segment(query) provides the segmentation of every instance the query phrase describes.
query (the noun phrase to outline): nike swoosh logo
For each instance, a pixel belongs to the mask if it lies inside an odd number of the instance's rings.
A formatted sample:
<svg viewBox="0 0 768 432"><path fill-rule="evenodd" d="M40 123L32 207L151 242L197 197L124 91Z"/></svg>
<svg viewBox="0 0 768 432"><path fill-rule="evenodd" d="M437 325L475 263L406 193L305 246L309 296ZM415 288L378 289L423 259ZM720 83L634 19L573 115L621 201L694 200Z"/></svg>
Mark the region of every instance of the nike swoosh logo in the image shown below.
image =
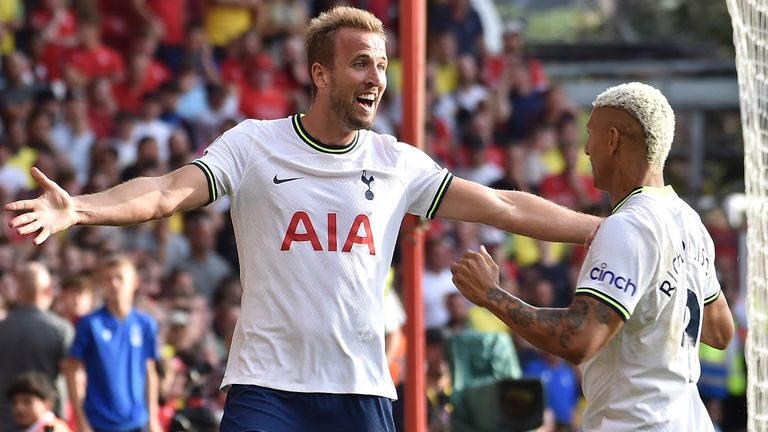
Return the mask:
<svg viewBox="0 0 768 432"><path fill-rule="evenodd" d="M277 185L277 184L281 184L283 183L301 179L304 177L299 177L291 178L279 179L276 174L273 179L273 183Z"/></svg>

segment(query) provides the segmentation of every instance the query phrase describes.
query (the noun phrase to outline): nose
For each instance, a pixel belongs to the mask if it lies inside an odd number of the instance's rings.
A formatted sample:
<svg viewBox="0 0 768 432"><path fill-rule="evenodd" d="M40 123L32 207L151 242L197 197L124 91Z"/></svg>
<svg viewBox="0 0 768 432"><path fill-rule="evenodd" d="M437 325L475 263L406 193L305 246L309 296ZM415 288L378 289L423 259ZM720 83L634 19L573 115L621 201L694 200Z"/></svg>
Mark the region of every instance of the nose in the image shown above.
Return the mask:
<svg viewBox="0 0 768 432"><path fill-rule="evenodd" d="M372 72L368 76L368 84L372 86L379 87L386 84L386 76L385 72L380 70L377 68L372 68Z"/></svg>

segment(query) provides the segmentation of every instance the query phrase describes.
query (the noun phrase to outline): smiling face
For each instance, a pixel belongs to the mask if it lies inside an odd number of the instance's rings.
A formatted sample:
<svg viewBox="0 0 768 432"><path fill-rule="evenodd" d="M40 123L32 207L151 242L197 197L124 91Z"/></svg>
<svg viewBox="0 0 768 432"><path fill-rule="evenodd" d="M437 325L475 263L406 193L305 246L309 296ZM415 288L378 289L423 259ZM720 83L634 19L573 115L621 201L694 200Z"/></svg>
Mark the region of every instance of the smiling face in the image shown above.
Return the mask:
<svg viewBox="0 0 768 432"><path fill-rule="evenodd" d="M349 28L343 28L338 31L335 40L335 55L333 67L328 70L329 84L327 88L331 108L335 115L351 130L368 129L373 125L377 108L386 87L386 74L387 60L385 42L383 38L375 33Z"/></svg>

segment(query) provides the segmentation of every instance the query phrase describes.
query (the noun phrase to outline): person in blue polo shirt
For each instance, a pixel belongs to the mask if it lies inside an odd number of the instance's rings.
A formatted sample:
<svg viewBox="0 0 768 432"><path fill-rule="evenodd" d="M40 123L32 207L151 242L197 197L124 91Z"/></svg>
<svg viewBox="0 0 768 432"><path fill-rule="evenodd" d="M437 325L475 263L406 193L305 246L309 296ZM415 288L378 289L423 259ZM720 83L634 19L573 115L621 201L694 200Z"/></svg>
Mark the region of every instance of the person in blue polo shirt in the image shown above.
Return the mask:
<svg viewBox="0 0 768 432"><path fill-rule="evenodd" d="M158 358L157 339L157 324L150 316L133 308L134 295L139 283L137 271L133 262L125 256L117 256L107 260L101 274L106 306L82 318L77 324L75 337L65 369L70 399L74 408L78 429L82 432L104 432L161 431L157 416L158 398L158 384L156 362Z"/></svg>

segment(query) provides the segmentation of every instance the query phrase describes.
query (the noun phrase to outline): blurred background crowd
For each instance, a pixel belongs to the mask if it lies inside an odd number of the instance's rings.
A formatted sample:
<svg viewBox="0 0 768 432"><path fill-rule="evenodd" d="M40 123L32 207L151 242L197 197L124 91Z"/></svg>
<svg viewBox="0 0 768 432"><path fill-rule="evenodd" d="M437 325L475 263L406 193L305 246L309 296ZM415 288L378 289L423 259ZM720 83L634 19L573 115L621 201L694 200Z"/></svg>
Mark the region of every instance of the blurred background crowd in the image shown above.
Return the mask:
<svg viewBox="0 0 768 432"><path fill-rule="evenodd" d="M388 28L388 85L373 129L399 136L401 76L396 0L321 1L299 0L1 0L0 9L0 203L37 196L40 190L28 174L34 165L72 194L97 192L134 177L163 174L190 162L224 131L246 118L276 119L306 110L311 100L302 34L310 18L337 3L362 7L376 14ZM74 323L103 304L101 266L104 258L117 253L130 255L140 272L135 304L158 322L161 422L168 430L215 430L225 395L218 390L234 325L241 312L237 254L226 198L210 206L156 222L130 227L74 227L36 247L7 228L8 212L0 213L0 345L5 352L0 356L0 430L14 430L6 390L30 365L22 367L12 359L43 352L14 354L9 335L48 339L31 324L9 328L9 318L28 308L40 309L44 321L56 315L59 343L36 368L61 386L58 362L67 355ZM641 1L619 2L606 1L558 2L431 0L428 7L427 112L425 150L460 177L497 188L529 191L576 210L603 215L611 213L605 194L593 187L583 147L588 106L565 81L569 70L557 56L573 59L586 50L526 45L528 28L520 10L541 8L543 3L583 3L612 17L602 32L632 39L621 31L639 27L620 24ZM430 431L451 431L451 418L474 408L459 405L454 394L466 382L466 370L514 378L526 376L543 380L546 398L543 430L576 431L583 406L578 370L562 360L538 351L512 334L494 317L467 302L452 284L449 265L466 250L485 245L500 264L504 287L535 306L568 306L584 250L578 246L541 242L472 224L433 222L427 225L426 261L423 277L427 344L427 391ZM740 331L731 348L723 352L702 347L701 393L721 430L744 429L746 377L743 354L746 321L743 309L743 227L738 210L738 194L742 172L729 174L715 164L734 155L710 151L699 143L711 135L737 137L723 149L741 145L731 111L682 112L678 120L683 152L672 153L666 178L699 210L716 243L719 276ZM396 256L388 290L387 350L395 382L403 385L404 323ZM605 77L611 62L595 58L596 49L588 53L593 77ZM719 78L723 72L710 64L695 70L683 66L683 74ZM63 393L57 411L66 420L73 418ZM637 15L647 20L649 11L636 7ZM645 78L636 71L623 71L627 77ZM480 353L478 358L460 358L468 351ZM646 2L684 5L688 2ZM485 349L468 349L479 342Z"/></svg>

